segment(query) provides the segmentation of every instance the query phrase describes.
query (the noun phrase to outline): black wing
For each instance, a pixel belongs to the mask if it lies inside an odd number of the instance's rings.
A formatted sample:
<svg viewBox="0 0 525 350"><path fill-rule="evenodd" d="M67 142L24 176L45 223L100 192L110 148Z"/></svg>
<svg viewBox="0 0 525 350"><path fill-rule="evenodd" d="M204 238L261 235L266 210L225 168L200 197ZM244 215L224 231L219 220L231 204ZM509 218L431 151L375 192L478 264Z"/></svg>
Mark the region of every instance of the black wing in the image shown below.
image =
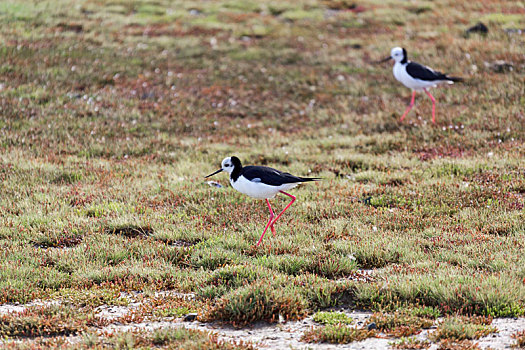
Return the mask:
<svg viewBox="0 0 525 350"><path fill-rule="evenodd" d="M448 80L448 77L444 74L440 72L432 70L431 68L427 67L415 62L409 62L406 66L407 73L411 76L416 79L427 81L433 81Z"/></svg>
<svg viewBox="0 0 525 350"><path fill-rule="evenodd" d="M242 173L240 174L250 181L260 182L259 181L266 184L274 186L279 186L283 184L305 182L318 180L318 178L307 178L299 177L286 173L280 171L269 167L261 166L247 166L242 168Z"/></svg>

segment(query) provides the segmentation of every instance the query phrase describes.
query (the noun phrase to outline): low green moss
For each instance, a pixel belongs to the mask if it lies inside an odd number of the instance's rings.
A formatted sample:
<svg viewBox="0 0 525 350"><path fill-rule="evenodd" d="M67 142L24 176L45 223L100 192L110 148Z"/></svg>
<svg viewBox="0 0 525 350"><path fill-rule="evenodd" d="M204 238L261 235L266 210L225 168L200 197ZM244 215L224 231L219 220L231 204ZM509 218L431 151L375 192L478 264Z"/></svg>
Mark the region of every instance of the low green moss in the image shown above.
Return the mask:
<svg viewBox="0 0 525 350"><path fill-rule="evenodd" d="M346 324L350 324L353 322L352 318L345 314L341 312L318 312L314 314L313 319L316 322L320 323L324 325Z"/></svg>

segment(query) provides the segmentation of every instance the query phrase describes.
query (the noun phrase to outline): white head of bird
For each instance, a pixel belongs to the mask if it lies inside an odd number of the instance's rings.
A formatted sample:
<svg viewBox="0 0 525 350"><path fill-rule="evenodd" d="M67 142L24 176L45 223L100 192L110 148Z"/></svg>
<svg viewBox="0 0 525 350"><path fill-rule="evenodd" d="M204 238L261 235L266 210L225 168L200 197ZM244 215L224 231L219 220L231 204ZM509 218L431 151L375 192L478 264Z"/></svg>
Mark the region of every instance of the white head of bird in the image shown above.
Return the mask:
<svg viewBox="0 0 525 350"><path fill-rule="evenodd" d="M221 168L222 170L228 172L230 175L233 171L234 169L234 164L232 160L232 157L225 157L221 163Z"/></svg>
<svg viewBox="0 0 525 350"><path fill-rule="evenodd" d="M385 62L392 59L396 62L396 63L401 62L403 63L407 61L407 51L403 48L399 47L395 47L391 49L390 57L389 55L388 57L376 62L379 63Z"/></svg>
<svg viewBox="0 0 525 350"><path fill-rule="evenodd" d="M235 167L239 167L241 166L241 162L240 161L237 157L233 156L234 157L227 157L222 160L221 164L221 168L216 171L213 173L205 177L206 178L210 177L214 175L223 171L225 171L230 174L234 171Z"/></svg>
<svg viewBox="0 0 525 350"><path fill-rule="evenodd" d="M394 47L391 51L390 58L397 62L400 62L406 59L406 50L400 47Z"/></svg>

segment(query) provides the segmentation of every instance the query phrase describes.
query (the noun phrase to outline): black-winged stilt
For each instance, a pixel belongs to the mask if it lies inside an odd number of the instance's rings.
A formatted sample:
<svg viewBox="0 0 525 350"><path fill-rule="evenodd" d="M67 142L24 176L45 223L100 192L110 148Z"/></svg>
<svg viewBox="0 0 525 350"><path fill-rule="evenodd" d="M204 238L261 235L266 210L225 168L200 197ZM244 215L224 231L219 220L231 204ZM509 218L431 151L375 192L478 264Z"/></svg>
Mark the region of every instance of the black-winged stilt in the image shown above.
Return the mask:
<svg viewBox="0 0 525 350"><path fill-rule="evenodd" d="M434 87L441 83L445 83L452 84L463 80L462 78L452 77L415 62L412 62L407 59L407 52L404 48L396 47L391 50L390 56L378 62L379 63L392 59L396 62L393 67L393 74L397 80L407 87L413 90L410 104L409 104L400 120L403 121L407 114L412 108L414 104L416 91L422 90L429 96L432 101L432 122L435 123L435 106L436 102L434 98L427 88Z"/></svg>
<svg viewBox="0 0 525 350"><path fill-rule="evenodd" d="M275 231L274 224L281 216L293 203L296 199L296 197L284 191L289 190L304 182L320 180L319 178L312 178L298 177L269 167L261 166L247 166L243 167L239 158L233 156L225 158L222 162L220 169L205 177L206 178L210 177L220 172L225 171L230 174L230 182L233 188L242 193L257 199L265 199L267 203L270 213L270 218L257 244L257 247L261 242L269 226L275 237ZM284 208L280 214L275 217L275 215L270 204L269 199L274 198L279 192L292 198L289 204Z"/></svg>

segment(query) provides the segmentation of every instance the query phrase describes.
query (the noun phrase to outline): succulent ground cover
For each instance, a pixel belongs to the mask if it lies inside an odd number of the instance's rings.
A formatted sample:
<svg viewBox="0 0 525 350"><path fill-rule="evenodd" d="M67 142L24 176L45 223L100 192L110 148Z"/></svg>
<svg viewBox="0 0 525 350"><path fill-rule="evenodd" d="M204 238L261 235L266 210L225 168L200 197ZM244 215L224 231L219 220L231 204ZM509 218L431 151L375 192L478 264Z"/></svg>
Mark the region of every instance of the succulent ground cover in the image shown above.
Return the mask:
<svg viewBox="0 0 525 350"><path fill-rule="evenodd" d="M218 321L242 327L256 321L275 322L300 319L319 310L344 304L378 312L377 318L402 337L400 328L440 316L512 317L525 315L525 146L525 100L524 9L518 2L504 1L314 1L186 1L25 0L0 2L0 304L60 299L60 307L28 310L16 317L2 315L1 336L61 336L94 332L106 323L91 312L101 305L127 305L122 293L144 293L145 304L121 323L150 318L172 318L196 311L205 322ZM298 199L276 226L277 236L266 236L261 247L254 247L268 216L266 206L231 189L225 176L214 179L224 187L209 186L203 179L226 156L236 155L246 164L269 165L299 175L321 177L325 180L293 190ZM394 80L390 64L372 64L389 53L393 46L406 46L410 58L466 79L465 83L433 90L438 103L436 125L430 124L431 104L425 94L417 94L415 108L402 123L398 122L411 93ZM337 323L319 338L356 339L362 336ZM157 290L196 294L193 301L171 296L151 297ZM199 339L216 344L213 336L182 333L171 339ZM128 337L146 347L158 335L142 334ZM465 32L480 20L488 26L488 33ZM274 207L285 206L285 199L276 198ZM414 320L408 325L394 322L400 318ZM422 314L398 313L416 309ZM441 329L451 334L453 324Z"/></svg>
<svg viewBox="0 0 525 350"><path fill-rule="evenodd" d="M525 347L525 331L520 331L515 334L512 335L512 336L516 341L517 342L513 345L517 348L521 348Z"/></svg>

